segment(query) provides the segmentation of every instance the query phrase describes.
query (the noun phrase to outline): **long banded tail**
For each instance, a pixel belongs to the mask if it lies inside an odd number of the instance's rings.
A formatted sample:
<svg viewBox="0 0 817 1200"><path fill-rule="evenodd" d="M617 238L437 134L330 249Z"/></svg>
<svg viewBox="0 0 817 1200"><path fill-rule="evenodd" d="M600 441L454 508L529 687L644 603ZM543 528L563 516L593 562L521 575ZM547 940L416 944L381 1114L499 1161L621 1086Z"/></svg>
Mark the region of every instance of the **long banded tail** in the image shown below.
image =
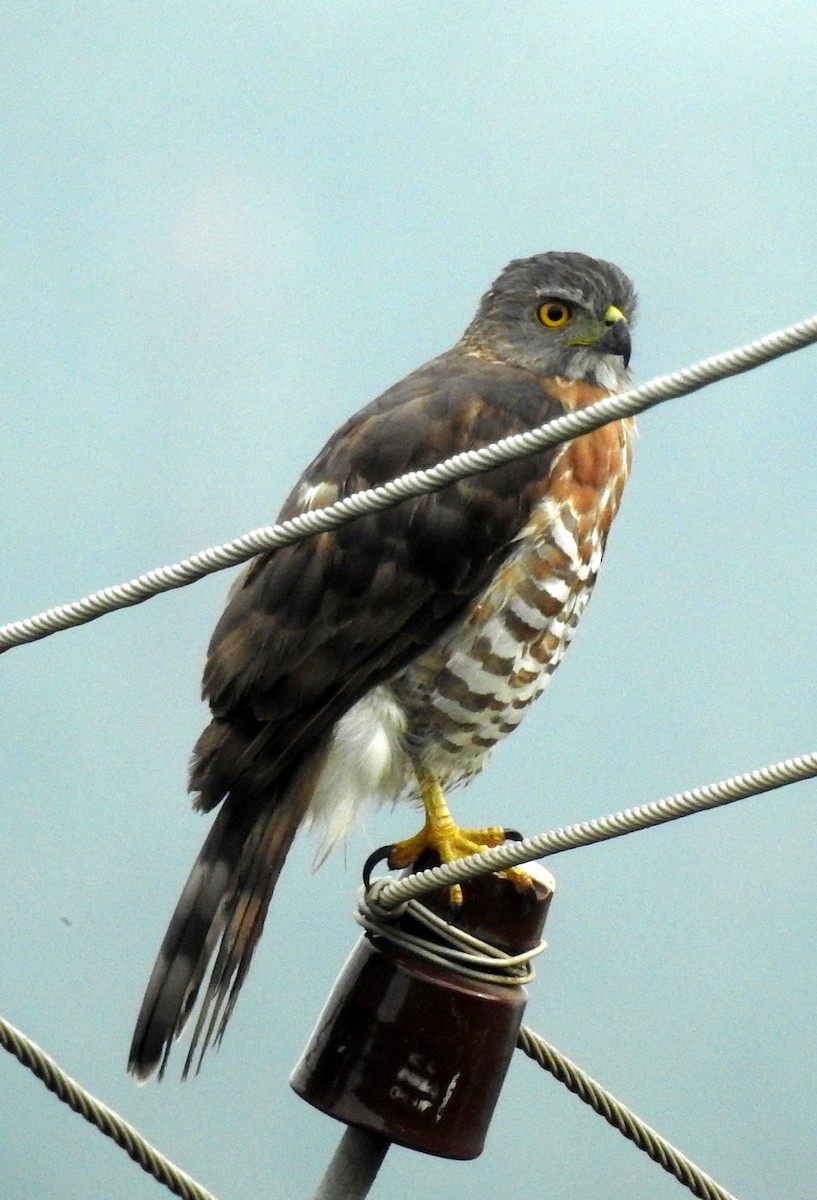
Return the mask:
<svg viewBox="0 0 817 1200"><path fill-rule="evenodd" d="M208 1045L220 1042L262 931L271 896L314 789L315 772L305 763L276 795L251 800L232 794L227 797L213 824L181 894L152 971L138 1016L127 1066L137 1079L145 1080L156 1070L162 1078L173 1041L179 1036L192 1011L211 958L216 955L182 1073L185 1078L195 1062L197 1071Z"/></svg>

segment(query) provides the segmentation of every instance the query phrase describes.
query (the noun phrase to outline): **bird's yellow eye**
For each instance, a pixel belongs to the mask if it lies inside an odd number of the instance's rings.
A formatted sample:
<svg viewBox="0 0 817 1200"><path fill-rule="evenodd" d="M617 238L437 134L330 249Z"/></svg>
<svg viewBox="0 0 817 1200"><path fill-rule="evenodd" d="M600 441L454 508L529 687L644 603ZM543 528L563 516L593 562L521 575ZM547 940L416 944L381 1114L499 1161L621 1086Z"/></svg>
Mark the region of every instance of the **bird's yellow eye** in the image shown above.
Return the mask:
<svg viewBox="0 0 817 1200"><path fill-rule="evenodd" d="M545 327L553 329L561 328L569 323L573 315L571 306L561 301L552 300L544 302L537 310L538 319Z"/></svg>

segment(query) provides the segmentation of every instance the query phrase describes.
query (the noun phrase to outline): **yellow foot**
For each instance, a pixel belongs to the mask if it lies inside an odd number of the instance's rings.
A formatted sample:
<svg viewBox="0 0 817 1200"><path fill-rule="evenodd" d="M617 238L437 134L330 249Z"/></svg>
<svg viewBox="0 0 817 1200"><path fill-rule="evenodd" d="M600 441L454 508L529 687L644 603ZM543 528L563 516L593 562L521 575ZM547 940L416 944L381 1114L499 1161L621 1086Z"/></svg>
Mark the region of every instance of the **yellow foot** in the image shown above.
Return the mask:
<svg viewBox="0 0 817 1200"><path fill-rule="evenodd" d="M449 862L502 844L505 840L505 830L497 827L481 829L465 829L457 826L450 818L445 828L426 819L423 829L413 836L395 844L389 856L389 865L393 868L405 867L415 862L427 851L434 851L442 862Z"/></svg>
<svg viewBox="0 0 817 1200"><path fill-rule="evenodd" d="M503 844L506 839L505 829L497 827L478 829L465 829L456 825L450 814L440 784L429 774L418 769L417 774L420 795L426 814L425 824L419 833L394 845L389 856L389 866L393 868L406 867L415 862L427 851L435 852L443 864ZM531 885L530 878L520 867L501 873L511 879L518 888L527 890ZM457 907L462 904L462 888L456 883L450 890L451 903Z"/></svg>

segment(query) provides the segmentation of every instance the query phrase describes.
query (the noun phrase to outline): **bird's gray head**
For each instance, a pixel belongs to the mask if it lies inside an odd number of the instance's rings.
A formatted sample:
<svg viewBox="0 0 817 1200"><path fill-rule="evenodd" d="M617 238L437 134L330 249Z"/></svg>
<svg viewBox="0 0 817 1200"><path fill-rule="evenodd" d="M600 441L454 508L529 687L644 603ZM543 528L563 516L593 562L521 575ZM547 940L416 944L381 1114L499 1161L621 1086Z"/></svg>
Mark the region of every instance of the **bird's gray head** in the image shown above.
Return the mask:
<svg viewBox="0 0 817 1200"><path fill-rule="evenodd" d="M637 301L632 281L614 264L574 252L551 252L510 262L483 297L475 317L460 343L461 350L482 353L544 375L581 379L610 390L621 390L629 385L630 329Z"/></svg>

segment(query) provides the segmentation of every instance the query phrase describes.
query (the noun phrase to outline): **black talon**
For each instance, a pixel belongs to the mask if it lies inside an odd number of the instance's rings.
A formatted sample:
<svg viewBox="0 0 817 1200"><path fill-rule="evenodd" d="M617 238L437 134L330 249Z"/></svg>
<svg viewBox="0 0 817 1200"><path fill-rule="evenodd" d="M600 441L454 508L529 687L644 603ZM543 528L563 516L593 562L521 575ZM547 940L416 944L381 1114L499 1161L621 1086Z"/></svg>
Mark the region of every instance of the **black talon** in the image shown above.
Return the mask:
<svg viewBox="0 0 817 1200"><path fill-rule="evenodd" d="M503 832L506 840L511 841L520 841L525 839L522 833L515 829L505 828Z"/></svg>
<svg viewBox="0 0 817 1200"><path fill-rule="evenodd" d="M372 872L378 864L384 861L388 861L395 847L394 843L388 845L382 846L371 853L364 863L362 875L365 889L369 889L371 885L371 876Z"/></svg>

